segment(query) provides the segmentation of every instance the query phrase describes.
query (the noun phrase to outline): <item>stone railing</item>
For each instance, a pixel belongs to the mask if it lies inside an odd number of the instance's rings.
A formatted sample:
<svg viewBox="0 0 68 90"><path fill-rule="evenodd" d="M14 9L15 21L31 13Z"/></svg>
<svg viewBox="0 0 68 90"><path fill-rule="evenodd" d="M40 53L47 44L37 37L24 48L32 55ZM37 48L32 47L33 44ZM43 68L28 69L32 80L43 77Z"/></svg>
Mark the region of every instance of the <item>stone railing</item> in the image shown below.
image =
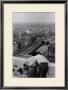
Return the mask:
<svg viewBox="0 0 68 90"><path fill-rule="evenodd" d="M24 66L23 65L27 60L26 56L27 57L29 56L25 55L24 58L22 57L23 58L19 57L14 57L13 55L13 76L16 77L22 77L20 78L24 77L28 77L26 76L28 75L24 74L24 70L23 71ZM47 78L54 78L55 76L55 64L53 63L49 63L48 65L49 67L47 75ZM26 73L28 72L25 72L25 74Z"/></svg>

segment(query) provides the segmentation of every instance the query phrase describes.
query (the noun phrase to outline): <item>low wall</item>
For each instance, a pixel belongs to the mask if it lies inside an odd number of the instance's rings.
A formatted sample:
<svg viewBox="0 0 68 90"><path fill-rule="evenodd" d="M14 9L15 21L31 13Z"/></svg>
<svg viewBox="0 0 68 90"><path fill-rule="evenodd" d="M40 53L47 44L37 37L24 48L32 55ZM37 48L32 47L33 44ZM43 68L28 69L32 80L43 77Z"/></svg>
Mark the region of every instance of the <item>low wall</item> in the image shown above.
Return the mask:
<svg viewBox="0 0 68 90"><path fill-rule="evenodd" d="M23 65L27 60L26 56L25 58L15 57L13 57L13 67L15 71L14 70L13 75L19 77L23 77L23 75L20 75L20 73L16 71L20 68L23 70ZM50 76L50 78L54 78L55 76L55 64L53 63L49 63L48 65L49 67L47 75L48 79Z"/></svg>

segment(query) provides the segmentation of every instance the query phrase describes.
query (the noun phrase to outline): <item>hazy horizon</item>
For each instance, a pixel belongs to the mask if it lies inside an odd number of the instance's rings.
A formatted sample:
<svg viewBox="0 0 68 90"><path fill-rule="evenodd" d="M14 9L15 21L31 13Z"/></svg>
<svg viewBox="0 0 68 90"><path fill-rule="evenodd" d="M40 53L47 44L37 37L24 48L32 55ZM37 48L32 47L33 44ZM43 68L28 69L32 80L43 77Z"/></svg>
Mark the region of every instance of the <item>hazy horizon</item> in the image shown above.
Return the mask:
<svg viewBox="0 0 68 90"><path fill-rule="evenodd" d="M42 12L36 13L38 12L28 13L29 12L25 13L21 12L22 13L17 12L19 13L15 12L14 12L12 16L14 17L12 17L13 21L12 19L13 24L37 24L35 23L40 24L49 24L53 23L54 25L55 21L55 13L53 12L44 12L40 13Z"/></svg>

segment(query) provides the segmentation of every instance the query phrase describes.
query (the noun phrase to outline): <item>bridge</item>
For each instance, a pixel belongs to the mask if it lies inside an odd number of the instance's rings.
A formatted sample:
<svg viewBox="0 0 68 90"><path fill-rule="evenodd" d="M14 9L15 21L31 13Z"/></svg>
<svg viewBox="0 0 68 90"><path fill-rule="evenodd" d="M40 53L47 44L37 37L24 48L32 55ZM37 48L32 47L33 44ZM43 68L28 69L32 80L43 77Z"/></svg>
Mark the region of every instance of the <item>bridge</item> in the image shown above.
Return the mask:
<svg viewBox="0 0 68 90"><path fill-rule="evenodd" d="M43 45L40 39L39 41L35 41L30 45L26 47L23 48L21 53L18 55L21 56L24 54L28 54L26 55L31 54L35 51L41 46ZM51 36L47 38L46 37L46 41L50 41L51 39L55 39L55 38L54 34L53 36Z"/></svg>
<svg viewBox="0 0 68 90"><path fill-rule="evenodd" d="M35 41L37 42L31 43L33 44L23 50L24 51L20 54L19 55L27 54L31 54L33 52L42 45L42 42L41 42Z"/></svg>

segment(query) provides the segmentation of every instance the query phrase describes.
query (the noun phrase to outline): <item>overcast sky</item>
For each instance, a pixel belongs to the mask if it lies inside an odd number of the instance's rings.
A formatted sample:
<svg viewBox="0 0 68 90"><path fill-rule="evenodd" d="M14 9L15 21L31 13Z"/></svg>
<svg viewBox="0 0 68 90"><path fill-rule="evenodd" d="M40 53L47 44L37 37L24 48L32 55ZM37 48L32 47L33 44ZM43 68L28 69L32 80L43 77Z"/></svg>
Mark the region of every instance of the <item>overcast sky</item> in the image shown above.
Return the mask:
<svg viewBox="0 0 68 90"><path fill-rule="evenodd" d="M55 13L54 12L50 12L46 13L48 12L44 13L34 13L36 12L32 13L21 13L23 12L19 13L20 12L16 13L18 12L14 13L13 13L12 17L13 15L12 19L13 17L13 23L45 23L43 24L50 23L55 23Z"/></svg>

